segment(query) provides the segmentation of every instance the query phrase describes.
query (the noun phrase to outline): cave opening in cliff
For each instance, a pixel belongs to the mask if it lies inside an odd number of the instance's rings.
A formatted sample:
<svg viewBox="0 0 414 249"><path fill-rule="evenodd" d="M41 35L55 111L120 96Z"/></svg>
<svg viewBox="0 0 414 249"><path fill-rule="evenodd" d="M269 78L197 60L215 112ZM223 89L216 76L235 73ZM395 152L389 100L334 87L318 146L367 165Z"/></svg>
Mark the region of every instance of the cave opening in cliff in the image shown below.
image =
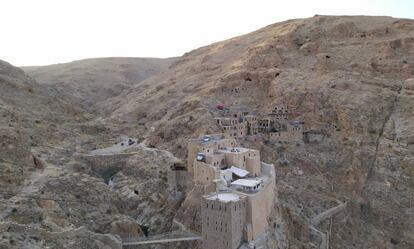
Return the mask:
<svg viewBox="0 0 414 249"><path fill-rule="evenodd" d="M109 184L113 179L115 175L119 172L120 169L118 168L110 168L100 172L95 172L95 176L96 175L103 179L103 180L105 184Z"/></svg>
<svg viewBox="0 0 414 249"><path fill-rule="evenodd" d="M145 236L146 237L148 237L149 231L149 227L145 225L139 224L139 225Z"/></svg>

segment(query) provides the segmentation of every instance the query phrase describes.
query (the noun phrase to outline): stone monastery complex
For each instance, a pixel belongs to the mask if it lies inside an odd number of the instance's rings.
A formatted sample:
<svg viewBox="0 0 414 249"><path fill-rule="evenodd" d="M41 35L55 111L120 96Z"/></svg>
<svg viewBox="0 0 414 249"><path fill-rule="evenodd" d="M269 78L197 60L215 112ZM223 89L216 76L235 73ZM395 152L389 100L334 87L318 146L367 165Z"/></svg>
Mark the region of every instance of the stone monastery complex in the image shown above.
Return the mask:
<svg viewBox="0 0 414 249"><path fill-rule="evenodd" d="M271 113L261 118L255 115L249 114L248 112L236 111L223 111L221 114L222 117L215 118L216 122L221 128L223 132L234 138L242 138L248 135L256 135L260 133L267 134L272 141L283 143L303 141L303 122L297 121L290 121L291 112L287 105L276 105Z"/></svg>
<svg viewBox="0 0 414 249"><path fill-rule="evenodd" d="M260 151L252 149L238 147L235 138L225 134L218 134L214 135L206 135L199 138L190 140L188 146L188 170L193 176L194 184L204 188L204 194L201 201L201 212L203 248L208 249L212 248L221 249L237 248L244 242L250 242L265 232L268 226L268 218L273 207L275 186L275 175L274 166L260 161Z"/></svg>
<svg viewBox="0 0 414 249"><path fill-rule="evenodd" d="M244 243L250 243L266 232L269 224L268 220L273 208L275 189L275 172L274 165L265 163L260 161L260 152L254 149L239 147L236 140L250 136L265 134L272 140L280 143L299 142L303 141L303 123L298 121L290 121L291 112L287 105L276 105L270 114L260 118L247 112L239 111L230 111L222 106L218 109L222 110L219 117L215 118L215 122L222 130L223 134L204 135L196 139L189 140L188 146L187 169L194 183L204 194L201 198L201 225L203 244L203 249L237 249Z"/></svg>

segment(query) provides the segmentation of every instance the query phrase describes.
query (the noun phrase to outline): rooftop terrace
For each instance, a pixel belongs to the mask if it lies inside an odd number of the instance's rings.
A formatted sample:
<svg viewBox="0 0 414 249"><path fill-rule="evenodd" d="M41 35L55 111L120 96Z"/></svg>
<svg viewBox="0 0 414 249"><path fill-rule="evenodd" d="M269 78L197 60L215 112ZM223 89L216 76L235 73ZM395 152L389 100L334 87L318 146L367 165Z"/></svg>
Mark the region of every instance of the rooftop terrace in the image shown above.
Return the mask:
<svg viewBox="0 0 414 249"><path fill-rule="evenodd" d="M219 150L217 151L220 153L243 153L248 151L251 149L240 147L233 147L229 148L225 147L227 148L222 148Z"/></svg>
<svg viewBox="0 0 414 249"><path fill-rule="evenodd" d="M241 196L237 194L229 192L220 192L216 193L206 197L207 200L215 200L223 202L235 202L239 200L240 200Z"/></svg>

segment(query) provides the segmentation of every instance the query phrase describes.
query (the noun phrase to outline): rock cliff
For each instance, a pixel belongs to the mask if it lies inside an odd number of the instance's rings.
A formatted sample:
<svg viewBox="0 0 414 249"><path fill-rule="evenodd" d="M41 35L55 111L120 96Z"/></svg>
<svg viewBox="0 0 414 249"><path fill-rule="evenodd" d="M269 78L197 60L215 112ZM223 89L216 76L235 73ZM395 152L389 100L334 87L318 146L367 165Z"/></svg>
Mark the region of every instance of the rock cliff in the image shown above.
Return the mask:
<svg viewBox="0 0 414 249"><path fill-rule="evenodd" d="M345 211L321 224L319 228L330 233L331 246L341 248L379 248L384 247L407 248L413 245L412 183L413 173L411 165L413 161L413 94L412 89L414 69L414 21L384 17L342 16L316 16L309 19L292 20L271 25L255 32L197 49L186 54L173 63L169 69L137 85L129 92L107 101L103 107L114 112L107 120L121 120L125 122L143 122L147 128L147 144L168 149L180 157L185 157L185 140L206 132L220 131L213 121L217 104L222 103L231 109L235 107L260 114L268 114L275 104L287 104L293 111L293 119L305 121L305 130L320 131L324 138L315 143L307 143L302 146L292 145L278 145L259 137L254 141L240 141L244 145L261 149L265 161L275 161L282 157L288 160L288 166L277 166L280 205L289 222L287 229L291 246L310 246L313 242L309 232L309 220L318 214L337 205L337 199L349 203Z"/></svg>
<svg viewBox="0 0 414 249"><path fill-rule="evenodd" d="M270 25L254 32L194 50L178 58L171 64L150 77L139 81L117 95L105 95L106 100L93 102L103 117L83 109L76 109L72 103L76 98L89 101L87 95L75 93L74 98L56 91L53 85L39 84L21 71L5 63L0 63L0 108L1 114L0 187L9 191L1 196L2 220L54 232L82 226L93 234L91 248L105 248L102 241L111 240L115 236L155 234L171 229L174 217L188 227L197 230L199 217L196 200L200 194L198 188L187 188L185 201L182 195L168 191L167 177L169 169L186 157L186 140L204 133L221 132L213 119L218 114L217 105L241 109L263 115L269 113L276 104L287 104L292 111L292 120L304 121L305 131L311 131L303 143L277 144L263 135L239 140L242 146L260 149L263 161L276 164L277 188L275 208L269 220L269 232L258 242L267 248L321 248L329 244L333 248L410 248L414 246L413 172L414 153L414 21L387 17L345 16L316 16L311 18L291 20ZM103 147L117 140L121 135L136 136L143 141L134 154L106 171L97 171L82 155L97 147ZM13 230L0 240L6 248L21 248L22 243L13 244L18 233ZM49 243L46 234L43 239L29 241L39 246ZM113 233L104 239L100 234ZM190 246L177 244L175 248ZM196 249L200 244L190 244Z"/></svg>

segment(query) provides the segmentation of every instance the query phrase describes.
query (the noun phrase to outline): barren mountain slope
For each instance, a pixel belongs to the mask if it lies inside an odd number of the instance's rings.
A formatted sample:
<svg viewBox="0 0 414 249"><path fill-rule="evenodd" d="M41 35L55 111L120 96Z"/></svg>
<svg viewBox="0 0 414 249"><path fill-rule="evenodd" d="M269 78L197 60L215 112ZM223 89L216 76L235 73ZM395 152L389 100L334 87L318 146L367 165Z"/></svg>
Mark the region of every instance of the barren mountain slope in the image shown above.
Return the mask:
<svg viewBox="0 0 414 249"><path fill-rule="evenodd" d="M316 130L327 135L323 142L316 144L306 144L302 146L273 144L265 139L258 138L254 141L239 141L243 144L260 148L265 162L275 162L281 158L288 158L288 166L277 165L280 207L288 225L287 232L291 246L302 246L312 248L308 242L315 243L308 232L309 220L319 213L330 208L337 199L348 202L346 210L332 220L323 222L319 228L323 231L331 230L331 243L334 248L409 248L414 246L413 164L414 154L414 21L387 17L346 16L342 17L316 16L308 19L292 20L271 25L252 33L197 49L186 54L171 65L169 69L134 86L132 90L110 99L101 105L111 115L106 121L125 123L139 123L145 125L148 132L147 143L162 148L167 148L178 156L185 157L186 140L205 132L220 131L213 121L217 104L222 103L231 108L236 107L266 115L278 103L288 104L294 111L293 119L305 121L305 130ZM188 212L180 218L197 216L196 210L185 206L181 207ZM186 224L195 226L195 219L187 219ZM305 174L293 174L299 170Z"/></svg>
<svg viewBox="0 0 414 249"><path fill-rule="evenodd" d="M108 143L108 133L116 139L119 134L111 132L87 113L77 109L50 86L40 85L21 70L0 60L0 220L0 248L70 248L77 249L106 248L121 249L121 242L112 235L127 236L144 236L136 221L138 217L141 224L148 226L148 234L171 228L174 207L179 203L181 197L170 197L166 187L166 175L171 166L179 161L168 152L136 145L134 154L129 157L118 156L119 161L114 160L112 165L105 164L107 172L86 160L84 155L94 146L101 146L99 140ZM108 171L114 182L111 187L108 183ZM145 184L145 190L140 188ZM164 191L157 189L161 186Z"/></svg>
<svg viewBox="0 0 414 249"><path fill-rule="evenodd" d="M24 67L25 72L37 80L40 84L44 84L53 86L63 95L68 96L76 103L82 103L83 106L89 109L96 103L119 94L124 90L128 89L133 85L168 68L174 58L163 59L153 58L96 58L46 66Z"/></svg>
<svg viewBox="0 0 414 249"><path fill-rule="evenodd" d="M79 111L66 102L64 98L48 87L39 85L34 80L29 77L20 69L12 66L4 61L0 61L0 110L1 114L0 125L1 136L0 143L0 165L1 163L0 185L2 190L6 190L8 186L18 186L28 172L27 169L36 166L36 160L31 151L31 147L35 147L40 143L45 143L59 137L60 131L56 125L70 121L75 122L81 121L85 119Z"/></svg>

